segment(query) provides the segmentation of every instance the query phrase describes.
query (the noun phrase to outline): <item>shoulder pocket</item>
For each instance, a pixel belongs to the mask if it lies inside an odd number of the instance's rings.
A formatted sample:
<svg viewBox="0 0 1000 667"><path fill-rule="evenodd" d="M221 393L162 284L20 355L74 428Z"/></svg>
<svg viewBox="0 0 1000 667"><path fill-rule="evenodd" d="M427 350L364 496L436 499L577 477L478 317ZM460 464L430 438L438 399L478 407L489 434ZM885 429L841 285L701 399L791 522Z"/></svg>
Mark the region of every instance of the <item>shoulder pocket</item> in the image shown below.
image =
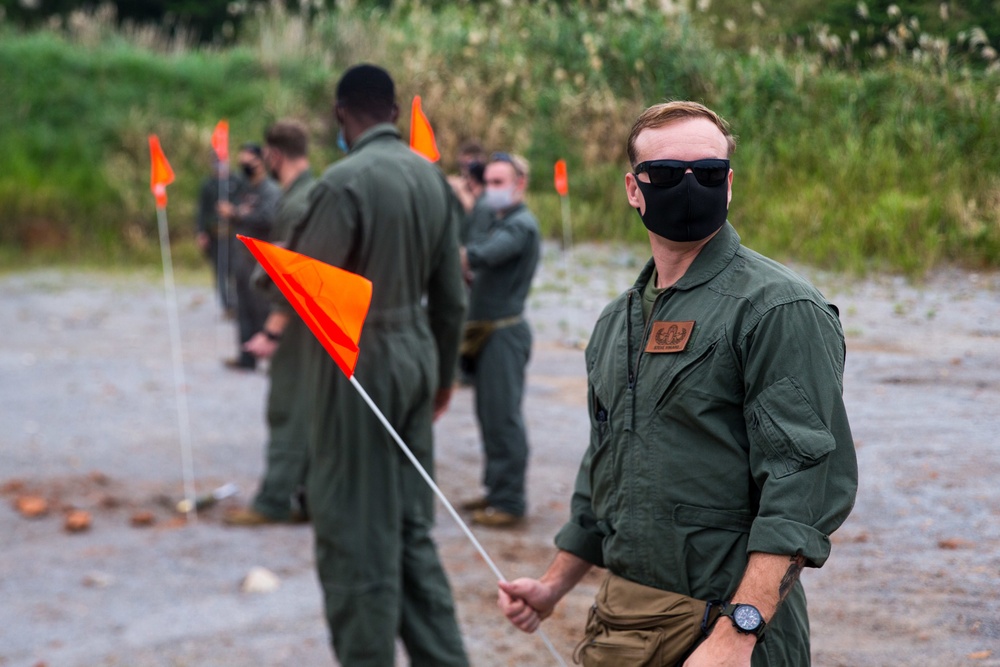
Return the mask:
<svg viewBox="0 0 1000 667"><path fill-rule="evenodd" d="M749 419L751 440L764 451L771 473L778 477L783 477L813 466L836 447L836 439L817 414L792 377L785 377L761 392L751 409Z"/></svg>

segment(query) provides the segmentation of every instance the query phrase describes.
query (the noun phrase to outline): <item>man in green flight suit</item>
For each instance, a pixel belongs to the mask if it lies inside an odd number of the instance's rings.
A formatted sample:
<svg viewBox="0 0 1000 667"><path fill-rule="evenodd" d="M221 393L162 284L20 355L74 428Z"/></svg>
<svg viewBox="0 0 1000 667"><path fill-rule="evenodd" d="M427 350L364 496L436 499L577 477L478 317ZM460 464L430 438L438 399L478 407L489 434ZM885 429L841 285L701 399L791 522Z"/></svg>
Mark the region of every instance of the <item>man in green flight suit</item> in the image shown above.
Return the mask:
<svg viewBox="0 0 1000 667"><path fill-rule="evenodd" d="M281 189L269 176L263 162L263 151L260 145L252 142L242 146L238 156L242 172L247 180L232 203L225 201L219 203L217 208L220 216L226 219L234 233L267 241L271 239L275 208L281 196ZM243 347L253 335L260 331L269 312L269 302L251 286L251 275L257 263L243 243L233 243L231 257L237 298L236 302L239 346L237 357L225 361L226 366L233 369L252 370L256 367L256 357Z"/></svg>
<svg viewBox="0 0 1000 667"><path fill-rule="evenodd" d="M373 282L373 297L361 337L355 377L429 473L433 470L432 422L449 404L465 307L458 243L462 209L439 170L400 141L394 82L384 69L360 64L347 70L338 83L334 111L347 157L329 167L311 191L309 213L289 244L290 249L366 277ZM315 535L315 556L335 655L344 667L393 665L396 635L400 637L414 666L467 666L448 582L431 536L434 514L433 493L322 346L315 340L308 345L304 386L315 393L306 498Z"/></svg>
<svg viewBox="0 0 1000 667"><path fill-rule="evenodd" d="M238 195L243 182L239 175L231 173L227 165L220 161L213 149L209 154L213 173L203 180L199 192L196 222L196 242L199 248L212 264L221 305L227 316L234 317L236 298L232 284L233 278L231 257L234 238L230 228L221 225L217 209L224 185L225 200L232 202ZM225 230L224 238L220 238L221 230Z"/></svg>
<svg viewBox="0 0 1000 667"><path fill-rule="evenodd" d="M488 494L463 504L464 509L472 510L473 523L495 527L507 527L518 523L526 512L525 479L528 456L528 444L522 411L525 373L531 350L531 331L523 316L524 306L539 259L540 243L537 221L523 202L528 176L528 164L521 158L504 153L495 153L486 164L484 176L485 190L482 201L492 214L489 226L478 233L462 251L464 269L473 273L469 312L462 349L462 366L474 381L477 413L485 456L483 481Z"/></svg>
<svg viewBox="0 0 1000 667"><path fill-rule="evenodd" d="M830 553L830 536L851 512L857 488L857 460L842 397L845 344L837 309L803 278L745 247L726 219L734 177L728 160L736 144L726 124L715 112L693 102L671 102L648 108L635 122L626 147L632 168L625 178L627 198L648 229L653 256L632 288L612 302L599 317L586 352L591 438L577 477L570 518L556 537L557 556L543 577L500 584L499 603L509 620L530 632L594 564L608 569L579 650L584 664L805 667L810 664L809 627L800 570L823 565Z"/></svg>
<svg viewBox="0 0 1000 667"><path fill-rule="evenodd" d="M267 402L267 418L269 433L264 475L251 507L237 509L228 513L223 520L232 525L255 526L279 522L297 522L306 520L305 489L308 458L308 434L314 392L300 381L307 370L305 351L312 334L258 265L252 280L254 285L265 293L272 303L271 311L261 330L243 346L257 358L270 358L270 389ZM315 181L310 171L307 131L301 123L284 119L273 124L265 133L264 161L271 175L281 186L283 193L278 203L272 233L277 245L285 246L295 227L303 221L309 206L309 194Z"/></svg>

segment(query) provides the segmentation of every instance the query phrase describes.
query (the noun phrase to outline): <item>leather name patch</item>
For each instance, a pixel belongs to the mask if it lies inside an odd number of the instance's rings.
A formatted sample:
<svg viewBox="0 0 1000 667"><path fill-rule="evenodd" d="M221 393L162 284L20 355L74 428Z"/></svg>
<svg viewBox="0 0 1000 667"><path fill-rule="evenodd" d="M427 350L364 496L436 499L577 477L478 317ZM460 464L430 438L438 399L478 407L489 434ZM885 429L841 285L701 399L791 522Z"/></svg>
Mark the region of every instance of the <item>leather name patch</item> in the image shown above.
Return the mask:
<svg viewBox="0 0 1000 667"><path fill-rule="evenodd" d="M653 321L650 336L645 349L645 353L676 353L684 350L689 340L696 321L673 322L661 321Z"/></svg>

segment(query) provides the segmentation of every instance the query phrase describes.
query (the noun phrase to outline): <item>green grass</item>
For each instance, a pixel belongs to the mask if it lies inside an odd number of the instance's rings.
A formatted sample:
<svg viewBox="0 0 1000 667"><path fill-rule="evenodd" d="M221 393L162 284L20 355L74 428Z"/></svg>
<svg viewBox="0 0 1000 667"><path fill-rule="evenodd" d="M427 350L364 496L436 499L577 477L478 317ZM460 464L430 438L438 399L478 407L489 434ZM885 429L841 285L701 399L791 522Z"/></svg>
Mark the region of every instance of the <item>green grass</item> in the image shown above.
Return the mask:
<svg viewBox="0 0 1000 667"><path fill-rule="evenodd" d="M727 117L739 137L731 218L747 245L777 258L848 271L889 270L917 275L946 262L978 267L1000 267L1000 71L971 65L968 52L943 65L904 54L873 62L794 44L792 27L808 14L809 2L762 3L763 17L748 4L717 0L711 10L669 15L612 3L604 10L549 4L459 4L431 9L416 4L384 10L352 9L318 15L311 23L277 9L248 25L236 48L221 50L185 46L149 31L122 31L99 19L67 33L19 33L0 23L0 164L0 265L54 259L143 265L159 261L154 208L148 185L147 134L157 132L177 174L168 209L174 239L189 244L197 187L206 170L210 130L221 117L230 119L233 145L258 139L269 121L291 114L308 122L314 138L313 162L318 168L334 159L329 112L333 86L344 68L360 60L384 63L397 79L405 136L411 96L421 94L449 170L460 142L470 138L527 155L534 167L530 201L548 238L561 238L561 203L552 188L552 165L559 157L568 160L574 238L642 242L646 231L623 197L624 140L634 117L649 104L672 97L701 100ZM197 253L181 251L181 261L198 262Z"/></svg>

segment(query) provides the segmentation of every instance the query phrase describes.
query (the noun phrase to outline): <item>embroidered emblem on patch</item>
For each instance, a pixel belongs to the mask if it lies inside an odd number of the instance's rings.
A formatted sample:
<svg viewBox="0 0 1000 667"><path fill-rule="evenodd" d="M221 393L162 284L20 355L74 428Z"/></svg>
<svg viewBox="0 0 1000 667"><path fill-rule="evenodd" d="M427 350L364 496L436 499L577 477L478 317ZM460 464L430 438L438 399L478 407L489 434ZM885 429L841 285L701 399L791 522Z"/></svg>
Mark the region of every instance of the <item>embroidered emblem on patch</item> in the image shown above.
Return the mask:
<svg viewBox="0 0 1000 667"><path fill-rule="evenodd" d="M684 350L690 338L695 322L693 321L675 322L655 321L652 325L650 336L645 349L645 353L676 353Z"/></svg>

